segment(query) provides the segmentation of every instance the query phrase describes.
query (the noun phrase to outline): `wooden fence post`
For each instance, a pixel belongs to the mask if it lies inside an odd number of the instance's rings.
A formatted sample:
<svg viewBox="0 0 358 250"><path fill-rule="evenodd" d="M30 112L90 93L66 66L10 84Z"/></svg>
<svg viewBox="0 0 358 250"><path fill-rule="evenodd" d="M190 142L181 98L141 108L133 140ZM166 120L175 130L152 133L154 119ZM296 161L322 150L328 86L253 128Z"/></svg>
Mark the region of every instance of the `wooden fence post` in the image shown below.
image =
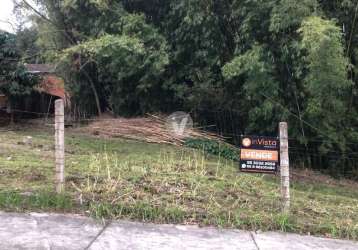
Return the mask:
<svg viewBox="0 0 358 250"><path fill-rule="evenodd" d="M288 134L287 123L285 122L280 122L279 126L280 146L280 164L281 186L281 195L282 199L283 211L285 213L289 212L290 206L290 194L289 187L290 183L289 170L289 165L288 144Z"/></svg>
<svg viewBox="0 0 358 250"><path fill-rule="evenodd" d="M65 160L64 131L64 101L61 99L59 99L55 101L55 168L56 174L55 178L56 186L56 192L59 193L63 191L64 189L64 164Z"/></svg>

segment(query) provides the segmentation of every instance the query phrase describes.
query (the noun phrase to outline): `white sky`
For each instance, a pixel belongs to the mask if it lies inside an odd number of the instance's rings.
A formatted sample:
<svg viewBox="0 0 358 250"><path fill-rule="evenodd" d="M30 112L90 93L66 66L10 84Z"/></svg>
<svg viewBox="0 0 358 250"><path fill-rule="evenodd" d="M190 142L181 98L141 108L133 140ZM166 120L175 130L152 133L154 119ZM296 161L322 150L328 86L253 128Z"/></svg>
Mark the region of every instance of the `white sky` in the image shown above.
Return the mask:
<svg viewBox="0 0 358 250"><path fill-rule="evenodd" d="M8 22L14 23L14 21L15 21L12 13L13 9L13 5L12 0L0 0L0 29L5 30L10 32L14 32L12 27L9 23L5 23Z"/></svg>
<svg viewBox="0 0 358 250"><path fill-rule="evenodd" d="M14 6L13 4L13 0L0 0L0 29L5 30L9 32L14 32L15 25L10 25L12 24L16 24L16 18L14 14L12 13L13 11ZM27 2L33 6L35 6L37 5L34 5L33 0L28 0Z"/></svg>

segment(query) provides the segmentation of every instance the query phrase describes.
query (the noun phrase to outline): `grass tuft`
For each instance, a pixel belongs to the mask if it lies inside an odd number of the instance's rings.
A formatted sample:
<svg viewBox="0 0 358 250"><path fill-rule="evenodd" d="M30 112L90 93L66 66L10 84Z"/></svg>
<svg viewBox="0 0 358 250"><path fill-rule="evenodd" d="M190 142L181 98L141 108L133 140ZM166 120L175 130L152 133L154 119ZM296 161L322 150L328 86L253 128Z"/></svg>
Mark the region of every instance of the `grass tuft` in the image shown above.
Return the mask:
<svg viewBox="0 0 358 250"><path fill-rule="evenodd" d="M49 209L52 211L63 212L67 211L68 213L73 207L73 203L71 198L69 195L44 192L34 194L26 195L15 192L7 192L3 193L0 193L0 209L4 211L20 212L23 211L48 211Z"/></svg>

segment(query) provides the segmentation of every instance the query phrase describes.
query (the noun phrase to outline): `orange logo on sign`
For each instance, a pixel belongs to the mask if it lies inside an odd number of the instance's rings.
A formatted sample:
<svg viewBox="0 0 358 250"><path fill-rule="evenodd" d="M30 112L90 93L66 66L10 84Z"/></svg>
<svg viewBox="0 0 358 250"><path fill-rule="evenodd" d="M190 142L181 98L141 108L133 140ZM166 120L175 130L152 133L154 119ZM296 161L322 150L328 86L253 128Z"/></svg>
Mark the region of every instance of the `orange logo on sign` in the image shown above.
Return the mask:
<svg viewBox="0 0 358 250"><path fill-rule="evenodd" d="M252 146L251 145L251 139L247 138L244 138L242 141L242 145L246 147Z"/></svg>
<svg viewBox="0 0 358 250"><path fill-rule="evenodd" d="M241 159L244 160L252 160L267 161L271 161L278 162L278 151L259 150L251 149L241 149Z"/></svg>

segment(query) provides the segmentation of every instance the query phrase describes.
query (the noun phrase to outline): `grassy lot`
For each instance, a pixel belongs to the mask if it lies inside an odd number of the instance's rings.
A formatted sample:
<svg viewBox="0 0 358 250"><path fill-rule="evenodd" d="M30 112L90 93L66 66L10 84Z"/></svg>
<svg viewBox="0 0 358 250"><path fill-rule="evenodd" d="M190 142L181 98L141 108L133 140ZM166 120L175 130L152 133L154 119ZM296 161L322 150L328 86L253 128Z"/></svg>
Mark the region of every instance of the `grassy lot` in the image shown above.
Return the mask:
<svg viewBox="0 0 358 250"><path fill-rule="evenodd" d="M245 174L239 173L237 164L219 157L206 156L199 151L183 148L117 139L102 139L68 130L66 134L66 193L62 195L54 194L53 175L54 177L53 134L50 130L22 128L14 131L4 127L0 131L0 209L8 211L41 211L76 212L90 215L99 218L121 218L162 223L176 223L195 224L255 230L276 230L323 235L337 238L358 239L358 184L342 180L334 180L324 176L296 171L292 183L292 212L288 215L280 214L279 189L279 178L275 176ZM22 142L26 136L33 136L31 144ZM299 179L296 174L302 175Z"/></svg>

